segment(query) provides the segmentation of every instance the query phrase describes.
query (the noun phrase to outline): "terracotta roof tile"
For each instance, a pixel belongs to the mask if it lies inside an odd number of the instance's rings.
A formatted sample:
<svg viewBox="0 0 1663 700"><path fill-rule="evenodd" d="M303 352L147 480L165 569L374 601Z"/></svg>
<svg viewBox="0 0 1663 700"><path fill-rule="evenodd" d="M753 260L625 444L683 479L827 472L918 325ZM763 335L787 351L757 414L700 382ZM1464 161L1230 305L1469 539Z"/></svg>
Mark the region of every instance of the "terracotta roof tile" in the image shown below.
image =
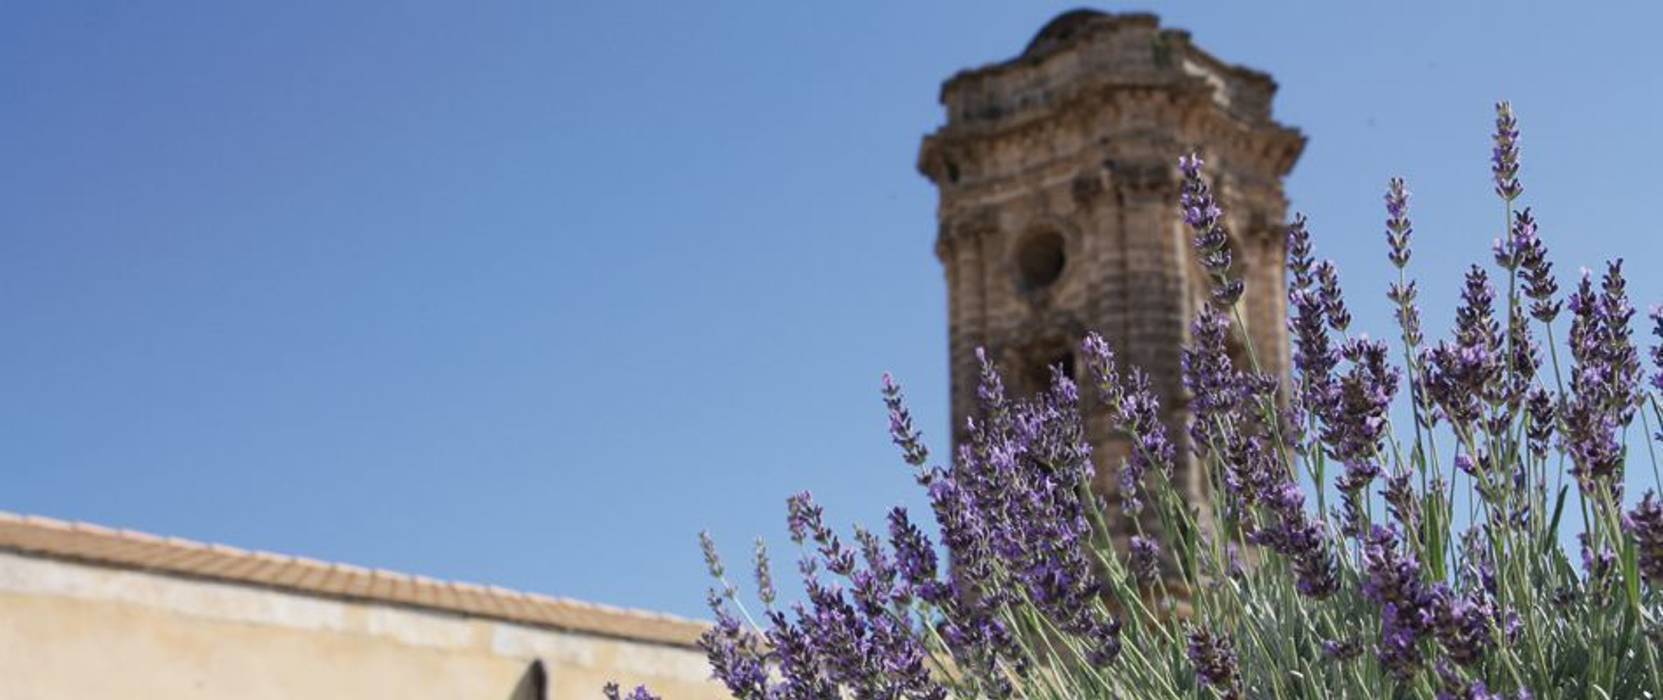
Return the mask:
<svg viewBox="0 0 1663 700"><path fill-rule="evenodd" d="M293 565L293 558L261 552L257 552L250 559L250 564L248 568L236 572L240 580L247 581L271 581Z"/></svg>
<svg viewBox="0 0 1663 700"><path fill-rule="evenodd" d="M691 646L706 626L703 622L672 616L518 592L494 586L441 581L425 577L179 539L36 516L22 516L0 511L0 549L156 572L263 586L305 594L405 605L524 624L670 645Z"/></svg>

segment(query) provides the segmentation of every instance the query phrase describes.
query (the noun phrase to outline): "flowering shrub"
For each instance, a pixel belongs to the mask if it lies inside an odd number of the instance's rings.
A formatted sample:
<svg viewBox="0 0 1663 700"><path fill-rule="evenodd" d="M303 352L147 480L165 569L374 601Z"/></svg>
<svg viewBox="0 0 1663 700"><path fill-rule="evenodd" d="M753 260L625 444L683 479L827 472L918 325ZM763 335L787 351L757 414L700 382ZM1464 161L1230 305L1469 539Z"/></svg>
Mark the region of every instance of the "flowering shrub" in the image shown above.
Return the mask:
<svg viewBox="0 0 1663 700"><path fill-rule="evenodd" d="M937 532L933 540L904 508L891 510L884 532L856 528L848 542L826 525L821 509L806 492L788 499L790 538L802 547L803 602L779 604L762 542L755 548L759 617L746 610L708 537L702 538L710 570L720 583L708 599L717 621L701 640L715 675L738 698L1249 698L1401 697L1471 699L1652 697L1662 688L1656 642L1663 602L1663 502L1650 491L1624 511L1627 428L1660 417L1654 390L1663 390L1663 348L1652 348L1650 385L1645 384L1620 260L1582 278L1562 299L1532 212L1520 207L1518 131L1510 105L1498 104L1492 167L1496 192L1506 206L1506 234L1494 246L1494 266L1469 268L1451 337L1429 344L1422 334L1415 282L1408 277L1413 235L1406 184L1393 178L1385 193L1387 257L1400 273L1386 294L1396 307L1397 348L1352 331L1336 267L1315 258L1306 219L1296 215L1288 230L1288 303L1294 366L1289 376L1266 375L1251 352L1236 360L1226 347L1243 333L1226 222L1195 156L1182 159L1181 208L1212 289L1182 357L1182 381L1190 397L1182 433L1168 434L1168 418L1140 370L1121 366L1108 340L1086 337L1083 385L1055 370L1049 389L1028 399L1009 396L991 362L982 358L978 412L948 466L933 466L896 384L886 376L882 388L894 441L928 495ZM1129 443L1113 505L1093 491L1093 463L1080 412L1085 390ZM1184 499L1174 476L1189 464L1202 466L1208 485L1201 503ZM1562 368L1553 333L1560 312L1569 311L1568 367ZM1579 532L1575 557L1561 545L1561 529ZM1393 406L1404 404L1410 426L1394 425ZM1663 312L1652 312L1657 333L1663 338Z"/></svg>

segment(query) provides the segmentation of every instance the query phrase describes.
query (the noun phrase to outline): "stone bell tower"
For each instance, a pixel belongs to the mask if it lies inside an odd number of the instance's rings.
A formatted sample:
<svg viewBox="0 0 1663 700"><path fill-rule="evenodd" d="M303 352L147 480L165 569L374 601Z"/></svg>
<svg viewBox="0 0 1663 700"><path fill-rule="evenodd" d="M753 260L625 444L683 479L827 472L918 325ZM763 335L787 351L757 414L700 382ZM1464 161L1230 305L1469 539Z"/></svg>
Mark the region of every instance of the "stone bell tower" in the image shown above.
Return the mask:
<svg viewBox="0 0 1663 700"><path fill-rule="evenodd" d="M1286 201L1282 181L1303 150L1303 135L1271 119L1271 101L1277 86L1268 75L1224 62L1193 45L1186 31L1161 28L1155 15L1074 10L1054 18L1016 58L956 74L941 89L947 122L923 140L917 167L939 188L937 255L944 266L948 288L952 413L956 432L975 408L976 347L985 347L1015 392L1032 391L1045 383L1052 364L1078 373L1077 348L1088 330L1102 333L1125 363L1144 367L1171 416L1174 439L1182 439L1183 396L1179 353L1207 287L1178 210L1179 155L1198 150L1228 218L1238 273L1248 284L1242 307L1258 357L1275 374L1286 372L1288 352L1284 277ZM1124 449L1087 395L1088 433L1098 455L1099 489L1112 494ZM1204 480L1192 472L1184 481L1197 499Z"/></svg>

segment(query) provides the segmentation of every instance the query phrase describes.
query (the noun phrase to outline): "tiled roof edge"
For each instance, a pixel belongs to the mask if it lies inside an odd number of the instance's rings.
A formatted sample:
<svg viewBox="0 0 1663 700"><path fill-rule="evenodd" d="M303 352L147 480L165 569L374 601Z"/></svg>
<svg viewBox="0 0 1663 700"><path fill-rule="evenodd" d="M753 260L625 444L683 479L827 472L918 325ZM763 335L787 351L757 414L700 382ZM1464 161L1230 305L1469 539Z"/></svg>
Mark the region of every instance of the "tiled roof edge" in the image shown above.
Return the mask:
<svg viewBox="0 0 1663 700"><path fill-rule="evenodd" d="M307 595L384 603L511 622L531 626L691 648L708 624L679 616L509 590L494 586L438 580L422 576L200 542L96 525L0 511L0 549L173 575L260 586Z"/></svg>

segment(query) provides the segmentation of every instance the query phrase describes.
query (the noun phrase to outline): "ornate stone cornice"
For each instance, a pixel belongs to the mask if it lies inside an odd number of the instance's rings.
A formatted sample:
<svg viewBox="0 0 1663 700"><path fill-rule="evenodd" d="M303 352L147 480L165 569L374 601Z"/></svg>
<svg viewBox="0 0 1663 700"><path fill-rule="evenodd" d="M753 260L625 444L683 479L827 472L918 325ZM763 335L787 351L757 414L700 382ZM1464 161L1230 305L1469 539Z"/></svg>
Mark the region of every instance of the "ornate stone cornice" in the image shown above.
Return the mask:
<svg viewBox="0 0 1663 700"><path fill-rule="evenodd" d="M1155 123L1180 147L1203 142L1233 161L1236 167L1257 170L1270 181L1288 173L1304 148L1305 138L1298 131L1276 122L1270 115L1270 102L1278 86L1266 73L1224 62L1193 44L1187 31L1160 28L1153 14L1112 14L1080 9L1059 16L1040 30L1021 55L1006 61L958 73L944 84L940 100L947 110L947 123L924 138L917 162L918 169L947 193L973 193L982 183L1027 173L989 172L989 164L976 160L994 152L1050 153L1059 150L1048 143L1058 132L1099 134L1101 140L1114 141L1128 112L1155 111L1142 121ZM1079 150L1072 142L1060 150Z"/></svg>
<svg viewBox="0 0 1663 700"><path fill-rule="evenodd" d="M972 193L979 187L1005 178L1026 178L1026 170L991 175L978 172L977 155L1006 146L1040 154L1051 151L1040 147L1057 133L1085 124L1112 150L1113 144L1134 138L1147 144L1149 133L1131 133L1121 125L1133 114L1179 148L1191 143L1205 143L1240 166L1248 166L1273 182L1289 173L1302 152L1307 140L1299 130L1273 122L1252 123L1215 106L1206 85L1191 82L1151 85L1104 84L1077 93L1045 115L999 125L964 128L949 124L924 139L916 167L945 191ZM1044 161L1029 167L1045 167Z"/></svg>

